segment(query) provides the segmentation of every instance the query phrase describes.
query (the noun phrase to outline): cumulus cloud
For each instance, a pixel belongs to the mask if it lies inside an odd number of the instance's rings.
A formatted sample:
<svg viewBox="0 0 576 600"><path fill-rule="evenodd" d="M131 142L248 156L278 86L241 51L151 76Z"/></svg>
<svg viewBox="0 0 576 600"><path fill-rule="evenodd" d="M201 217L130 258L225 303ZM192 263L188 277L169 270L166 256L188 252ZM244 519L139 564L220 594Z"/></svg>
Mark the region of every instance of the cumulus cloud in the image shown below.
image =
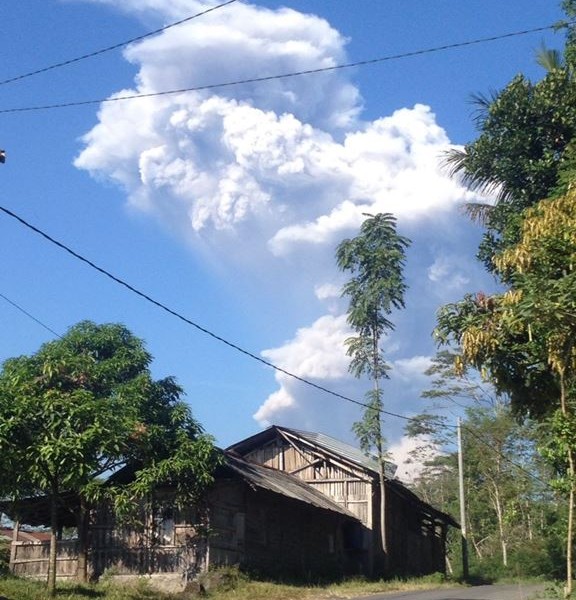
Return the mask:
<svg viewBox="0 0 576 600"><path fill-rule="evenodd" d="M438 160L451 143L430 108L419 103L370 122L362 121L362 98L346 71L338 70L312 75L209 88L215 84L332 66L346 62L346 39L322 18L285 8L271 9L238 2L129 46L123 55L139 69L132 88L118 91L115 96L197 88L193 91L101 105L96 126L84 135L75 165L97 178L111 181L124 188L131 209L145 212L223 264L241 264L245 278L264 270L271 290L290 288L294 303L304 302L298 295L306 288L306 302L316 301L316 318L309 327L294 321L294 338L262 353L266 359L299 376L355 393L361 388L347 374L344 340L350 335L339 294L342 281L334 266L334 247L341 239L355 235L366 213L393 212L401 224L418 232L419 223L429 224L469 198L467 191L441 171ZM308 387L278 372L278 390L265 399L254 416L260 424L290 418L322 430L322 410L310 400ZM183 18L212 6L214 2L150 0L124 0L121 9L158 24ZM437 251L424 259L429 270L415 270L418 279L460 288L468 283L457 265ZM386 341L391 355L402 348L406 357L392 356L399 380L418 377L427 360L422 351L407 348L396 341ZM85 0L115 5L113 0Z"/></svg>
<svg viewBox="0 0 576 600"><path fill-rule="evenodd" d="M432 364L432 359L428 356L413 356L415 357L400 359L394 361L394 368L399 377L406 381L410 381L415 379L419 379L425 376L426 369L429 369Z"/></svg>
<svg viewBox="0 0 576 600"><path fill-rule="evenodd" d="M425 462L441 454L432 440L426 436L422 436L417 439L406 437L401 438L399 441L391 445L388 452L392 462L397 465L396 477L405 482L409 483L418 477L421 473Z"/></svg>
<svg viewBox="0 0 576 600"><path fill-rule="evenodd" d="M277 348L263 351L263 356L277 366L303 379L315 381L326 381L342 379L346 376L348 363L344 349L344 341L350 334L345 322L345 316L332 316L328 315L320 318L308 328L299 328L294 338ZM254 415L255 419L263 425L273 423L278 413L291 409L303 408L291 392L295 387L297 380L279 371L275 377L280 385L280 390L270 395Z"/></svg>
<svg viewBox="0 0 576 600"><path fill-rule="evenodd" d="M332 244L344 232L353 231L361 223L363 211L388 211L409 218L451 206L462 199L462 189L438 170L438 156L450 143L428 106L398 109L394 114L366 124L357 120L362 106L359 92L341 71L311 75L101 105L98 124L82 138L84 146L74 164L95 176L113 180L123 186L133 207L153 213L169 226L194 239L233 232L237 234L259 233L254 243L278 256L297 250L304 244ZM321 18L287 9L273 10L237 3L129 46L124 55L140 69L133 90L122 90L115 95L173 90L339 64L345 60L345 39ZM124 9L179 18L210 5L201 3L168 3L157 0L138 5L129 3Z"/></svg>
<svg viewBox="0 0 576 600"><path fill-rule="evenodd" d="M437 284L445 290L447 288L451 290L459 291L463 289L470 283L470 279L465 273L464 267L460 264L462 259L453 256L439 255L427 270L428 278L432 283Z"/></svg>

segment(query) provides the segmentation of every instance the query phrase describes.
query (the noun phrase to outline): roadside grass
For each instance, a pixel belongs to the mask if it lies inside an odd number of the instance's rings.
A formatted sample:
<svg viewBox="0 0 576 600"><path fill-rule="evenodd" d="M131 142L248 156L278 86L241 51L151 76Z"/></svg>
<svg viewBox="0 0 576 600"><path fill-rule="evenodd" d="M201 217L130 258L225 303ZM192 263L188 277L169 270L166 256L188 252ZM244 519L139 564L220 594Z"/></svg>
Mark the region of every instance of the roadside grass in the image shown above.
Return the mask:
<svg viewBox="0 0 576 600"><path fill-rule="evenodd" d="M408 579L378 580L369 580L361 578L351 578L341 582L324 585L301 585L287 584L259 581L248 581L240 582L234 589L209 591L209 597L215 600L305 600L328 599L345 599L385 592L412 591L444 587L455 587L460 585L453 581L449 581L438 573L427 577Z"/></svg>
<svg viewBox="0 0 576 600"><path fill-rule="evenodd" d="M50 596L43 582L34 581L11 577L9 578L0 578L0 600L51 600L55 599L61 600L176 600L179 596L168 594L163 594L153 589L143 580L130 585L115 585L107 583L86 585L66 583L58 584L55 597Z"/></svg>
<svg viewBox="0 0 576 600"><path fill-rule="evenodd" d="M383 592L418 590L444 586L454 587L457 583L446 581L443 576L437 574L431 576L406 580L374 581L359 578L326 585L303 585L252 580L242 575L225 577L225 584L212 586L204 595L200 596L187 592L175 594L162 593L150 587L146 580L142 579L132 584L116 584L111 581L86 585L59 583L56 598L62 600L187 600L204 597L213 600L310 600L332 598L343 599ZM10 577L0 578L0 600L49 600L53 598L48 594L44 583Z"/></svg>

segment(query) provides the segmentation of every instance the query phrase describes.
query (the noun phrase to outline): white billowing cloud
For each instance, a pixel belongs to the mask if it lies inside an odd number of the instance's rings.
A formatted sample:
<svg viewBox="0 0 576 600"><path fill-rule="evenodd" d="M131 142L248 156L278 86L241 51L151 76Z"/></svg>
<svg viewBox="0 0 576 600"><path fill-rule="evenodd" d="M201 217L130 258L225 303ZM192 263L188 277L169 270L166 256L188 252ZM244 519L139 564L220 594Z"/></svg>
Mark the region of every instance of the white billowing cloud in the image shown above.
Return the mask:
<svg viewBox="0 0 576 600"><path fill-rule="evenodd" d="M432 360L430 356L414 356L410 358L398 359L394 361L393 365L395 373L404 381L414 381L425 377L425 372L429 369L432 364Z"/></svg>
<svg viewBox="0 0 576 600"><path fill-rule="evenodd" d="M301 378L312 381L331 381L344 379L347 375L348 359L345 354L344 340L350 335L344 315L336 316L327 315L320 318L309 327L298 329L294 338L280 347L264 351L263 356L273 364ZM277 372L276 379L280 386L279 390L268 397L255 414L254 418L263 425L277 421L278 414L287 410L304 409L292 393L300 388L297 380L281 372Z"/></svg>
<svg viewBox="0 0 576 600"><path fill-rule="evenodd" d="M453 291L459 291L465 288L470 282L470 278L466 274L461 264L461 258L450 256L442 255L437 257L427 270L428 278L433 284L437 284L444 291L448 290Z"/></svg>
<svg viewBox="0 0 576 600"><path fill-rule="evenodd" d="M171 227L192 238L251 234L256 250L280 256L299 251L303 244L328 245L359 226L363 212L393 211L399 218L416 218L429 212L449 208L462 200L464 191L438 169L438 157L450 143L428 107L417 105L369 123L359 123L360 96L343 71L330 71L320 74L224 87L101 105L98 124L83 137L84 147L74 164L95 176L113 180L125 188L132 206L156 215ZM127 47L125 57L139 67L135 90L122 90L118 95L190 88L266 75L333 66L345 60L345 39L321 18L287 9L271 10L238 2ZM211 5L207 3L171 3L150 0L142 6L128 3L123 9L179 19Z"/></svg>
<svg viewBox="0 0 576 600"><path fill-rule="evenodd" d="M271 362L303 378L320 379L338 379L346 375L348 364L344 349L344 342L351 334L346 322L345 315L334 316L326 315L317 320L309 327L303 327L298 329L294 338L279 348L265 350L262 355Z"/></svg>
<svg viewBox="0 0 576 600"><path fill-rule="evenodd" d="M361 387L350 379L343 341L350 335L340 297L341 282L334 265L334 247L341 239L355 235L366 213L391 212L417 232L419 222L427 227L471 196L438 165L450 142L431 109L419 103L370 122L361 122L361 97L345 69L255 83L198 89L215 84L332 66L346 62L345 39L322 18L284 8L274 10L238 2L129 46L124 56L139 69L133 89L118 91L117 96L197 88L188 92L102 104L97 125L82 138L83 147L74 164L79 168L124 187L131 208L147 213L210 254L218 263L233 266L242 259L243 277L265 272L264 284L275 290L289 290L292 304L316 302L316 312L309 327L293 322L294 338L262 353L266 359L293 374L362 397ZM259 423L287 421L320 429L325 413L304 384L277 371L278 390L268 396L254 415ZM121 9L161 24L189 16L216 3L181 0L124 0ZM399 381L416 380L426 365L426 350L408 348L416 340L385 342ZM462 287L468 282L456 263L436 252L440 258L415 272L419 280L445 286ZM399 385L396 403L406 402L405 394L415 386ZM346 412L341 400L333 414ZM393 357L401 348L407 358ZM116 0L85 0L113 4Z"/></svg>
<svg viewBox="0 0 576 600"><path fill-rule="evenodd" d="M404 436L397 442L391 445L388 451L392 462L397 465L396 477L407 483L412 481L420 475L424 466L424 462L432 459L440 453L432 440L426 436L420 436L417 438L411 438Z"/></svg>
<svg viewBox="0 0 576 600"><path fill-rule="evenodd" d="M315 293L316 297L320 300L331 299L340 297L341 292L340 288L336 285L332 283L326 283L315 286Z"/></svg>

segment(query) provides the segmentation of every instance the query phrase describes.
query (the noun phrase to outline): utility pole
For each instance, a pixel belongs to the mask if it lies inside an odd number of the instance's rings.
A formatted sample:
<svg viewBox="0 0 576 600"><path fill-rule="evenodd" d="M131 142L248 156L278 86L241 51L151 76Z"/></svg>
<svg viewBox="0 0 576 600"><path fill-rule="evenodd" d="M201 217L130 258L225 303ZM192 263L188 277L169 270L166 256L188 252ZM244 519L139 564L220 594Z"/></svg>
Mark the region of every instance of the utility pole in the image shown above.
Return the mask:
<svg viewBox="0 0 576 600"><path fill-rule="evenodd" d="M458 450L459 493L460 511L461 539L462 559L462 571L463 579L466 580L469 578L468 550L467 536L466 515L464 484L463 451L461 424L461 419L458 417L457 424Z"/></svg>

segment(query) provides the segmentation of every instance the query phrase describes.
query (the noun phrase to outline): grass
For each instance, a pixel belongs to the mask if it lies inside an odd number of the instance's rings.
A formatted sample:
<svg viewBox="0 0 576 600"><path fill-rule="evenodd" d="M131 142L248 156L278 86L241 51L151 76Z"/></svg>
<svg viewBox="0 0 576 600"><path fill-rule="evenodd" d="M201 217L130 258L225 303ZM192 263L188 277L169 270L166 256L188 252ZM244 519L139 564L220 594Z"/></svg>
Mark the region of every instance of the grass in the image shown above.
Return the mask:
<svg viewBox="0 0 576 600"><path fill-rule="evenodd" d="M207 597L212 600L311 600L333 598L342 599L382 592L417 590L450 585L439 575L409 580L371 581L360 579L350 579L343 582L327 585L299 585L250 580L241 575L237 577L226 577L226 584L209 590ZM139 580L132 585L120 585L107 581L102 583L85 585L59 583L56 598L60 600L188 600L195 597L190 593L164 594L152 589L145 580ZM49 600L50 598L43 583L9 577L0 579L0 600Z"/></svg>
<svg viewBox="0 0 576 600"><path fill-rule="evenodd" d="M57 600L156 600L175 600L178 596L167 594L162 594L152 589L142 581L130 586L124 585L113 585L109 583L84 585L63 583L58 585L56 595ZM0 600L54 600L47 592L45 583L11 577L0 579Z"/></svg>
<svg viewBox="0 0 576 600"><path fill-rule="evenodd" d="M447 581L439 576L434 576L404 580L381 580L349 579L342 582L325 585L309 586L302 586L267 582L251 581L241 582L236 588L224 591L218 590L209 596L215 600L295 600L344 599L384 592L404 591L429 589L439 587L455 587L456 583Z"/></svg>

